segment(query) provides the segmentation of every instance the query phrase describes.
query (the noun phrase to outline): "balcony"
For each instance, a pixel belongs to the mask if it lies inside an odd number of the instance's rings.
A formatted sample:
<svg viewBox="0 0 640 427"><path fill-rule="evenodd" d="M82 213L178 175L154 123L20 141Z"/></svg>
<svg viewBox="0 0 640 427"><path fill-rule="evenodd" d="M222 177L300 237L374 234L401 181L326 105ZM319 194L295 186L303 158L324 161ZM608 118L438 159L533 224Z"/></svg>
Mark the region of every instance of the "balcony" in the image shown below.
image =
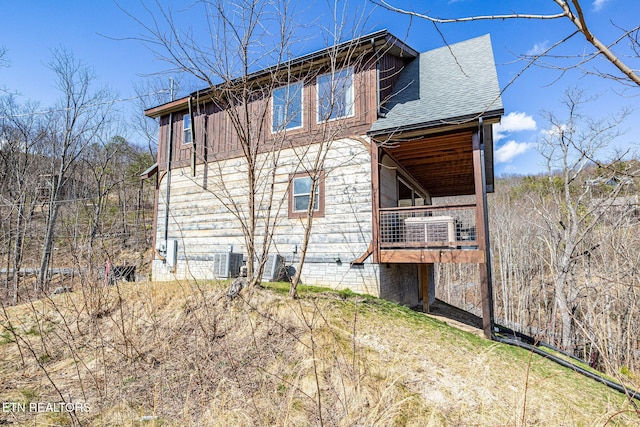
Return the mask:
<svg viewBox="0 0 640 427"><path fill-rule="evenodd" d="M380 208L378 211L380 262L421 263L448 262L484 262L485 256L483 248L477 237L476 224L477 213L475 204L459 204L455 205L397 207L391 208Z"/></svg>

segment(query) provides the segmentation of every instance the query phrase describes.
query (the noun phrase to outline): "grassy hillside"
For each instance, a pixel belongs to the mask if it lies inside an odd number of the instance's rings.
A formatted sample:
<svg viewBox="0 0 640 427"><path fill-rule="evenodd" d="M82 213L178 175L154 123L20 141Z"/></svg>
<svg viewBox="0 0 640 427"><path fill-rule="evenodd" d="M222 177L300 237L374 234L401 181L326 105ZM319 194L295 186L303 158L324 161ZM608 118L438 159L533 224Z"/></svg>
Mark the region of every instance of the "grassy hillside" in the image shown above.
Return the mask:
<svg viewBox="0 0 640 427"><path fill-rule="evenodd" d="M225 283L143 283L85 289L24 305L4 309L0 321L0 402L25 405L24 413L15 405L0 412L0 425L161 425L165 426L234 425L334 425L567 426L638 425L640 418L622 395L595 382L521 349L491 342L427 316L378 299L318 289L303 289L301 299L292 301L276 286L265 289L245 289L237 300L227 301ZM62 401L79 404L77 413L29 411L29 403Z"/></svg>

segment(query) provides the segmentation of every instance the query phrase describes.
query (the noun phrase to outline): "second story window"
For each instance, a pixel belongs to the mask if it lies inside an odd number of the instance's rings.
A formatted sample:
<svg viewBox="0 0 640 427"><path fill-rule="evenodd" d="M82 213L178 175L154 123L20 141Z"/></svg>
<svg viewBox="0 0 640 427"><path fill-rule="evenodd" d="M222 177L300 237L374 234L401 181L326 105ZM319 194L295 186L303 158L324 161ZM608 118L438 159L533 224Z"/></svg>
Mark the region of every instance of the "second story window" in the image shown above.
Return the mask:
<svg viewBox="0 0 640 427"><path fill-rule="evenodd" d="M320 122L347 117L354 116L354 96L353 73L353 68L352 67L322 75L317 77L318 103L318 122Z"/></svg>
<svg viewBox="0 0 640 427"><path fill-rule="evenodd" d="M192 129L191 118L190 114L185 114L183 117L183 144L188 144L192 143Z"/></svg>
<svg viewBox="0 0 640 427"><path fill-rule="evenodd" d="M303 83L293 83L273 90L272 115L272 132L276 132L288 129L298 128L302 126L302 93Z"/></svg>

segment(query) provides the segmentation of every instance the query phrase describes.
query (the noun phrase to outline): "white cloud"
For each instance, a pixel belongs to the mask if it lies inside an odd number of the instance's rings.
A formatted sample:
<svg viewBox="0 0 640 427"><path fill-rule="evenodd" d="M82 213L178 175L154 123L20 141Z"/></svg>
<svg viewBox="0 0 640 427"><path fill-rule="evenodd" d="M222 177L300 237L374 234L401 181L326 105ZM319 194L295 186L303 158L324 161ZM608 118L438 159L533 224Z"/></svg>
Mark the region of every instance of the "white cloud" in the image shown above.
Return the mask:
<svg viewBox="0 0 640 427"><path fill-rule="evenodd" d="M526 52L526 55L532 56L539 55L546 51L549 47L548 41L543 41L545 42L537 43L531 48Z"/></svg>
<svg viewBox="0 0 640 427"><path fill-rule="evenodd" d="M551 139L556 138L562 135L562 133L566 131L567 129L567 125L565 124L560 124L547 129L543 129L540 133L544 139Z"/></svg>
<svg viewBox="0 0 640 427"><path fill-rule="evenodd" d="M534 143L524 142L517 142L513 140L510 140L495 151L495 155L494 158L496 163L508 163L516 157L526 152L534 146Z"/></svg>
<svg viewBox="0 0 640 427"><path fill-rule="evenodd" d="M499 124L493 126L493 132L494 140L498 141L506 136L506 134L513 132L527 131L536 130L537 124L533 117L523 112L512 112L505 116L504 116Z"/></svg>
<svg viewBox="0 0 640 427"><path fill-rule="evenodd" d="M593 9L596 11L600 11L609 0L594 0L593 3Z"/></svg>

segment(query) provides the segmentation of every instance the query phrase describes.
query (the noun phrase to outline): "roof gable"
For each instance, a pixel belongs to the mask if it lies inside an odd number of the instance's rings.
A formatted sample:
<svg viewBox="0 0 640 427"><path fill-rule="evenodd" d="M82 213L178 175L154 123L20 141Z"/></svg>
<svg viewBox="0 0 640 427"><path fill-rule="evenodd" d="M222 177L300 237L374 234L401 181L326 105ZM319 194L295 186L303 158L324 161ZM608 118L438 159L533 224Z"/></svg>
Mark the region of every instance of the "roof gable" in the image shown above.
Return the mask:
<svg viewBox="0 0 640 427"><path fill-rule="evenodd" d="M490 38L488 34L483 36L422 53L404 68L394 89L394 94L382 107L383 117L378 119L372 126L368 133L372 135L418 128L436 126L469 120L482 116L500 116L503 112L503 108Z"/></svg>

